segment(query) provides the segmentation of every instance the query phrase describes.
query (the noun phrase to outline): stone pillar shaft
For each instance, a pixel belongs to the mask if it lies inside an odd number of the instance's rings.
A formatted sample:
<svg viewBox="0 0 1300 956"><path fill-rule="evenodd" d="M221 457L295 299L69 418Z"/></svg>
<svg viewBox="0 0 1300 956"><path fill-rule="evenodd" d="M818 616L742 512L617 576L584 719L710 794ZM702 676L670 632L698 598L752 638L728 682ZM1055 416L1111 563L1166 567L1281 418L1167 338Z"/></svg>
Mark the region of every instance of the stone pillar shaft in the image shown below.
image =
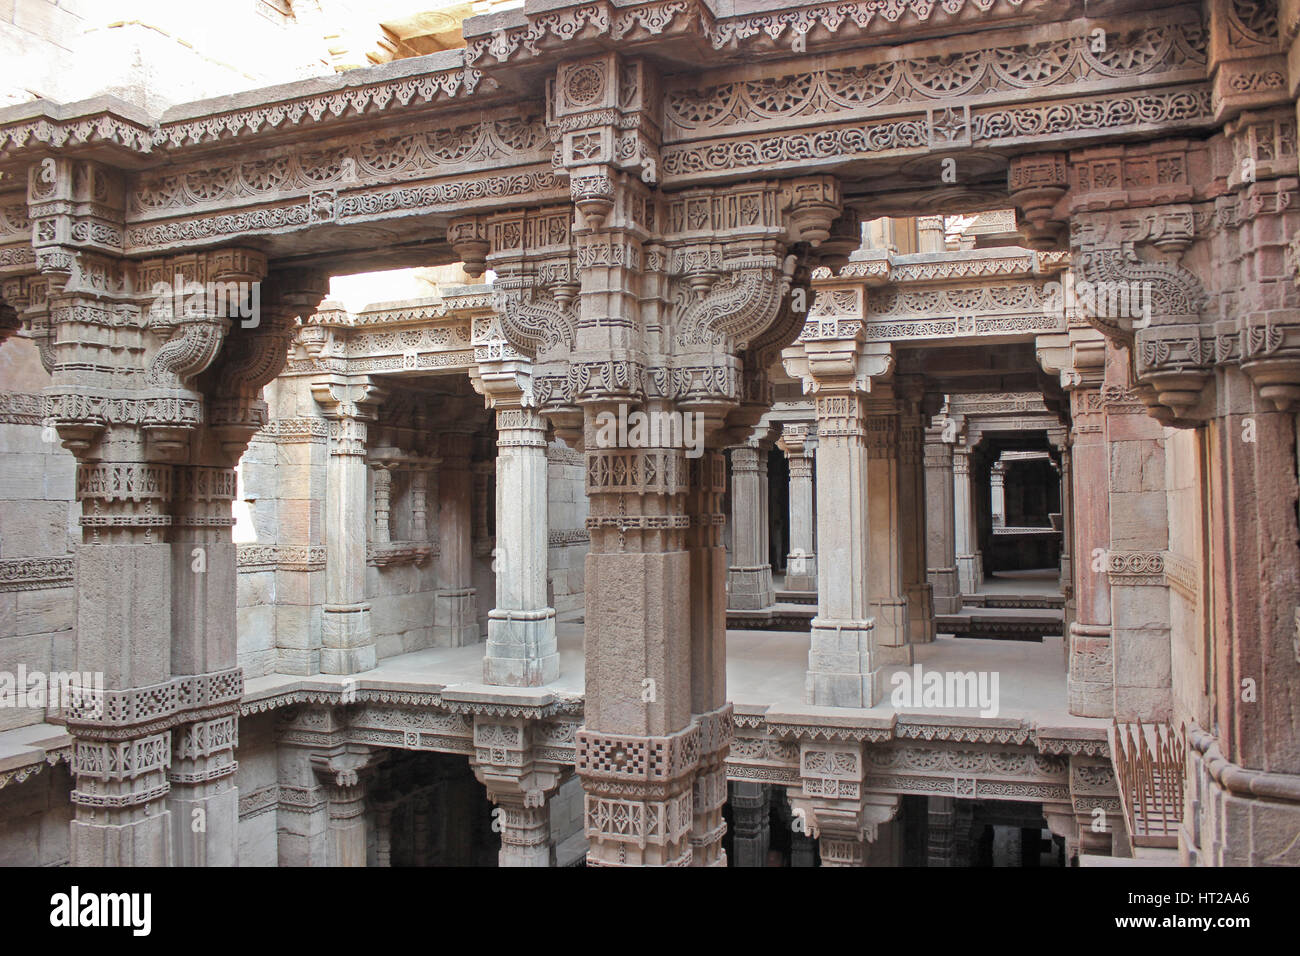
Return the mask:
<svg viewBox="0 0 1300 956"><path fill-rule="evenodd" d="M818 441L816 455L817 500L824 504L818 512L818 543L821 559L818 580L818 613L811 625L809 661L804 701L821 706L871 707L880 696L879 667L871 609L868 599L868 577L872 528L869 519L868 492L868 460L864 419L864 397L856 391L833 395L819 393L817 400Z"/></svg>
<svg viewBox="0 0 1300 956"><path fill-rule="evenodd" d="M771 607L775 602L768 548L767 454L763 445L735 446L731 451L732 564L728 574L728 601L731 608L749 610Z"/></svg>
<svg viewBox="0 0 1300 956"><path fill-rule="evenodd" d="M909 644L927 643L934 640L935 630L932 588L927 578L926 550L927 546L927 520L925 494L925 478L922 458L923 436L923 418L915 402L908 402L900 416L899 469L900 558L909 618Z"/></svg>
<svg viewBox="0 0 1300 956"><path fill-rule="evenodd" d="M958 444L953 451L955 552L960 590L962 595L973 595L981 589L983 578L982 558L979 549L975 509L974 488L971 479L972 454L969 448Z"/></svg>
<svg viewBox="0 0 1300 956"><path fill-rule="evenodd" d="M326 551L326 604L324 609L321 655L321 672L327 674L354 674L373 668L377 661L370 620L370 605L365 599L368 535L371 513L367 485L367 467L365 458L366 424L352 417L336 416L330 420L330 453L327 469L327 486L324 520Z"/></svg>
<svg viewBox="0 0 1300 956"><path fill-rule="evenodd" d="M437 565L438 586L434 600L434 640L436 646L457 647L477 643L479 638L477 593L472 584L472 476L466 454L462 450L458 455L456 445L465 441L464 436L453 435L444 440L438 479L438 515L439 553Z"/></svg>
<svg viewBox="0 0 1300 956"><path fill-rule="evenodd" d="M786 591L817 591L817 570L816 547L814 538L816 523L814 491L814 459L812 455L802 451L788 456L790 472L789 499L790 543L785 584Z"/></svg>
<svg viewBox="0 0 1300 956"><path fill-rule="evenodd" d="M559 672L554 609L547 605L548 515L545 421L530 408L498 408L496 547L494 558L496 574L496 605L490 613L484 677L485 683L518 686L539 686L555 679Z"/></svg>
<svg viewBox="0 0 1300 956"><path fill-rule="evenodd" d="M889 397L872 398L867 401L868 414L865 420L868 457L867 476L870 557L868 575L868 591L871 612L875 622L875 638L881 663L910 664L913 658L910 643L910 617L903 558L904 540L911 532L903 526L903 478L901 470L899 402Z"/></svg>
<svg viewBox="0 0 1300 956"><path fill-rule="evenodd" d="M739 781L731 783L731 804L734 824L733 847L736 867L764 867L770 842L769 802L770 798L770 786L755 782Z"/></svg>
<svg viewBox="0 0 1300 956"><path fill-rule="evenodd" d="M927 431L924 453L925 470L926 532L926 554L927 576L932 587L935 614L956 614L961 608L961 591L958 580L955 540L953 445L944 439L946 424Z"/></svg>
<svg viewBox="0 0 1300 956"><path fill-rule="evenodd" d="M1078 716L1113 717L1113 688L1110 585L1107 570L1110 536L1109 491L1109 452L1105 435L1105 417L1099 387L1077 388L1071 392L1073 432L1072 464L1074 527L1074 591L1076 602L1076 619L1070 628L1068 695L1070 712Z"/></svg>

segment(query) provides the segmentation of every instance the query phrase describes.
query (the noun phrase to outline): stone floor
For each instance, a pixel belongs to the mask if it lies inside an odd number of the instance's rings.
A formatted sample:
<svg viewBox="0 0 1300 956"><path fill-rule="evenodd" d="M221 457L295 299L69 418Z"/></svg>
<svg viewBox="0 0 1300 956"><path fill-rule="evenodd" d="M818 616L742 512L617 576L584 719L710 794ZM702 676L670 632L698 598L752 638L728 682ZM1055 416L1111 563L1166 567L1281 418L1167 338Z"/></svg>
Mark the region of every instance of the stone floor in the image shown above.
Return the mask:
<svg viewBox="0 0 1300 956"><path fill-rule="evenodd" d="M1039 642L955 638L941 635L935 642L915 647L915 662L925 671L997 672L999 684L999 721L1024 722L1040 727L1105 729L1106 722L1070 716L1066 708L1066 672L1061 638L1047 638ZM522 700L534 703L549 699L580 697L584 686L583 623L573 619L557 625L560 660L560 678L540 688L510 688L482 685L483 645L429 649L388 658L376 668L354 678L357 688L451 692L466 699ZM826 719L841 713L846 719L886 717L896 711L889 701L893 675L910 669L891 665L883 669L884 700L870 710L813 708L803 704L803 687L809 644L807 632L730 630L728 636L727 686L729 698L743 711L770 709L787 713L816 712ZM0 734L0 773L35 763L71 742L62 727L44 723ZM296 690L338 692L350 678L328 675L305 677L274 674L247 681L245 701L265 699ZM978 707L951 710L899 708L897 712L955 716L965 725L978 716Z"/></svg>
<svg viewBox="0 0 1300 956"><path fill-rule="evenodd" d="M914 660L927 670L998 673L1001 717L1027 719L1056 726L1089 725L1095 722L1070 717L1066 711L1066 673L1061 638L1048 638L1041 642L960 639L942 636L931 644L916 646ZM581 696L584 687L583 624L563 621L557 626L560 661L560 678L540 688L518 689L486 686L481 683L483 645L423 650L386 659L377 668L355 678L362 687L447 688L469 696ZM783 710L801 709L810 635L798 632L732 630L728 632L728 691L731 701L749 708L773 706ZM247 682L247 698L271 696L292 689L328 688L340 685L346 678L324 675L306 678L283 675L270 675ZM895 709L887 702L893 674L908 668L886 666L883 676L886 699L876 707L856 714L886 715ZM952 712L973 717L975 707Z"/></svg>

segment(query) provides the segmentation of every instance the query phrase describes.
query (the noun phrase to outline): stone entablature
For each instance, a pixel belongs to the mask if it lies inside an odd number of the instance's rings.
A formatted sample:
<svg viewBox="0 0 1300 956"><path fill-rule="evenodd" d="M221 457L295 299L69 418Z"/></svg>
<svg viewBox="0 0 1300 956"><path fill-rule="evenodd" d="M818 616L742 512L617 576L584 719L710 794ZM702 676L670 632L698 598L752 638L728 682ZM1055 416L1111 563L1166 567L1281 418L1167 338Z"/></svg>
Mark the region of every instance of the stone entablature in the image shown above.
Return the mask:
<svg viewBox="0 0 1300 956"><path fill-rule="evenodd" d="M449 287L441 297L374 304L352 315L335 303L327 302L297 329L297 345L286 365L285 375L329 373L366 374L434 373L469 370L475 366L475 352L472 344L475 323L487 321L492 309L492 286Z"/></svg>
<svg viewBox="0 0 1300 956"><path fill-rule="evenodd" d="M1067 309L1061 279L1069 264L1068 254L1012 248L899 256L872 251L856 253L836 274L814 279L816 294L801 338L852 337L860 334L866 342L893 342L909 345L996 337L1003 340L1066 332L1073 308Z"/></svg>

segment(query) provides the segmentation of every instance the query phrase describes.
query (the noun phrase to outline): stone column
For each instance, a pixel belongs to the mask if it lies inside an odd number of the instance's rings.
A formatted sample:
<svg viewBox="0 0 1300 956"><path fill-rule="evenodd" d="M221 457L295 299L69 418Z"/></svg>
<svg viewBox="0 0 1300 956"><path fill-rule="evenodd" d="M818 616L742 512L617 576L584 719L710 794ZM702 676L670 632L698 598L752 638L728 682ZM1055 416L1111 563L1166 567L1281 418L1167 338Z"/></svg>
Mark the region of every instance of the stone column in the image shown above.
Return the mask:
<svg viewBox="0 0 1300 956"><path fill-rule="evenodd" d="M907 605L909 626L908 638L910 645L934 641L935 627L932 588L927 578L927 520L925 494L925 475L922 460L924 417L919 409L924 385L918 381L909 384L899 418L899 543L902 578Z"/></svg>
<svg viewBox="0 0 1300 956"><path fill-rule="evenodd" d="M1100 374L1084 385L1071 390L1073 441L1072 466L1074 518L1074 588L1077 618L1070 627L1068 692L1070 713L1080 716L1113 717L1113 687L1110 584L1107 571L1110 536L1109 492L1109 450L1106 440Z"/></svg>
<svg viewBox="0 0 1300 956"><path fill-rule="evenodd" d="M393 805L385 805L375 807L373 811L375 838L375 866L381 868L388 868L392 866L392 827Z"/></svg>
<svg viewBox="0 0 1300 956"><path fill-rule="evenodd" d="M519 686L537 686L554 680L559 672L554 609L547 605L546 577L548 554L546 423L534 410L519 403L507 408L499 394L496 398L498 436L496 534L496 606L491 610L483 679L486 683Z"/></svg>
<svg viewBox="0 0 1300 956"><path fill-rule="evenodd" d="M175 466L177 498L173 518L173 596L172 669L174 676L191 675L195 698L230 696L230 688L242 687L242 677L236 667L236 547L231 539L232 505L236 492L235 468L230 464ZM238 842L229 836L230 829L238 830L238 795L235 785L238 714L233 701L229 701L224 711L214 706L205 720L173 729L168 806L171 812L173 864L181 866L237 866Z"/></svg>
<svg viewBox="0 0 1300 956"><path fill-rule="evenodd" d="M892 471L892 442L887 460L882 450L882 435L888 435L889 414L870 416L867 394L871 389L872 376L881 376L893 365L888 345L866 344L851 338L841 338L837 323L827 323L825 335L809 336L781 353L786 371L816 395L817 443L816 453L817 537L820 560L818 579L818 613L811 623L809 665L805 687L805 702L823 706L870 707L880 698L880 656L868 587L875 523L870 512L868 470L873 461L878 472L885 461ZM882 410L878 404L871 411L892 412L892 401ZM868 423L876 425L868 441ZM879 500L881 493L877 488L871 502Z"/></svg>
<svg viewBox="0 0 1300 956"><path fill-rule="evenodd" d="M410 472L411 532L412 540L418 544L429 542L428 514L429 508L428 487L431 465L429 461L421 459L413 463Z"/></svg>
<svg viewBox="0 0 1300 956"><path fill-rule="evenodd" d="M927 835L927 867L951 867L955 865L954 855L955 841L954 827L956 802L953 798L930 796L928 800Z"/></svg>
<svg viewBox="0 0 1300 956"><path fill-rule="evenodd" d="M935 614L956 614L961 608L961 591L958 580L955 539L954 481L953 444L944 437L950 430L949 420L945 419L926 430L924 452L926 519L926 553L927 575L932 588Z"/></svg>
<svg viewBox="0 0 1300 956"><path fill-rule="evenodd" d="M437 588L434 598L434 640L437 647L457 647L479 643L477 592L472 585L472 474L470 470L468 440L464 434L449 433L440 436L440 464L437 481L439 550L437 562Z"/></svg>
<svg viewBox="0 0 1300 956"><path fill-rule="evenodd" d="M536 723L523 718L475 717L473 730L475 751L471 763L475 775L487 790L489 799L494 803L492 830L502 836L498 864L503 867L549 867L555 865L554 847L551 840L549 801L561 782L560 766L538 757L533 741L540 729Z"/></svg>
<svg viewBox="0 0 1300 956"><path fill-rule="evenodd" d="M366 858L365 789L354 770L346 773L335 774L326 787L328 827L328 865L335 867L365 867Z"/></svg>
<svg viewBox="0 0 1300 956"><path fill-rule="evenodd" d="M685 535L685 545L689 558L690 611L691 713L699 738L699 758L692 789L691 866L727 866L727 858L721 844L726 828L723 813L728 787L724 765L732 735L731 706L726 699L726 589L727 555L720 536L725 520L723 501L726 491L726 461L722 452L706 448L700 457L686 460L688 483L685 514L690 523Z"/></svg>
<svg viewBox="0 0 1300 956"><path fill-rule="evenodd" d="M390 469L381 463L376 463L371 468L373 487L373 511L374 517L372 535L373 542L377 544L388 544L391 538L390 501L392 473Z"/></svg>
<svg viewBox="0 0 1300 956"><path fill-rule="evenodd" d="M691 866L696 835L694 783L700 731L691 711L725 682L725 671L715 663L719 652L717 622L722 597L716 576L693 582L692 567L719 561L717 537L688 551L688 471L682 449L600 447L595 437L599 406L586 407L586 447L591 547L586 560L586 647L587 693L584 728L578 732L577 769L583 779L590 865ZM714 662L714 672L693 675L695 661ZM706 473L716 477L720 461L715 455ZM654 773L646 770L651 753L659 754ZM694 586L707 598L693 608Z"/></svg>
<svg viewBox="0 0 1300 956"><path fill-rule="evenodd" d="M974 489L971 481L972 449L959 443L953 449L955 551L959 583L961 595L972 595L978 593L983 583L982 557L979 550L975 508Z"/></svg>
<svg viewBox="0 0 1300 956"><path fill-rule="evenodd" d="M1059 581L1063 597L1063 614L1064 636L1063 649L1068 668L1071 629L1077 618L1074 579L1075 558L1072 447L1068 428L1049 430L1049 439L1058 450L1060 458L1060 498L1062 539Z"/></svg>
<svg viewBox="0 0 1300 956"><path fill-rule="evenodd" d="M732 562L727 577L729 608L751 610L770 607L776 602L767 545L769 507L767 495L767 454L765 441L734 447L730 450L731 466Z"/></svg>
<svg viewBox="0 0 1300 956"><path fill-rule="evenodd" d="M770 786L760 783L744 781L730 783L730 800L734 824L733 849L736 867L764 867L770 842L769 800Z"/></svg>
<svg viewBox="0 0 1300 956"><path fill-rule="evenodd" d="M922 253L943 253L946 249L944 223L942 216L930 216L917 218L918 242L918 251Z"/></svg>
<svg viewBox="0 0 1300 956"><path fill-rule="evenodd" d="M1005 527L1006 523L1005 483L1006 464L1000 459L991 465L990 472L990 505L992 526L996 528Z"/></svg>
<svg viewBox="0 0 1300 956"><path fill-rule="evenodd" d="M791 867L810 868L815 866L816 858L816 845L814 840L804 833L794 832L791 838Z"/></svg>
<svg viewBox="0 0 1300 956"><path fill-rule="evenodd" d="M1114 680L1114 715L1121 720L1166 721L1172 714L1172 675L1168 586L1163 573L1169 535L1165 473L1163 427L1146 413L1146 407L1131 388L1128 351L1111 344L1106 351L1106 385L1103 390L1108 458L1110 532L1107 566L1111 604L1111 644Z"/></svg>
<svg viewBox="0 0 1300 956"><path fill-rule="evenodd" d="M781 443L789 461L790 477L789 492L790 552L787 558L786 591L817 591L817 571L814 536L816 519L814 499L814 458L815 440L808 441L809 423L785 423Z"/></svg>
<svg viewBox="0 0 1300 956"><path fill-rule="evenodd" d="M875 634L880 663L910 664L913 658L909 640L911 627L903 560L904 540L910 532L903 528L901 463L899 401L892 397L889 386L877 386L868 402L865 423L868 459L866 484L870 533L868 583L869 606L875 622Z"/></svg>
<svg viewBox="0 0 1300 956"><path fill-rule="evenodd" d="M881 690L874 621L868 595L871 527L868 520L867 457L862 397L854 392L838 395L817 395L818 434L816 457L817 500L823 504L818 513L818 545L821 557L818 581L818 613L812 622L805 702L823 706L871 707L879 698Z"/></svg>
<svg viewBox="0 0 1300 956"><path fill-rule="evenodd" d="M324 520L326 548L326 598L322 627L321 672L327 674L355 674L375 667L377 658L366 595L367 540L373 522L368 492L366 456L367 423L373 420L381 392L367 379L332 376L312 382L313 394L329 422L330 442Z"/></svg>
<svg viewBox="0 0 1300 956"><path fill-rule="evenodd" d="M232 316L204 309L173 311L171 297L131 299L131 291L169 284L182 266L174 260L152 260L147 266L47 244L40 251L41 307L28 315L52 384L46 390L50 422L77 462L76 495L81 504L82 539L74 553L75 671L102 675L104 683L59 701L73 740L70 855L73 866L235 865L238 861L238 794L234 784L239 702L244 690L236 652L236 553L231 534L236 461L268 415L259 391L282 368L288 340L282 288L269 286L260 329L237 328ZM90 189L112 194L114 173L87 161L48 159L52 235L68 236L79 209L95 204L96 216L113 214ZM185 258L185 267L209 280L260 284L267 264L259 252L221 248ZM100 289L115 289L112 299L100 299Z"/></svg>

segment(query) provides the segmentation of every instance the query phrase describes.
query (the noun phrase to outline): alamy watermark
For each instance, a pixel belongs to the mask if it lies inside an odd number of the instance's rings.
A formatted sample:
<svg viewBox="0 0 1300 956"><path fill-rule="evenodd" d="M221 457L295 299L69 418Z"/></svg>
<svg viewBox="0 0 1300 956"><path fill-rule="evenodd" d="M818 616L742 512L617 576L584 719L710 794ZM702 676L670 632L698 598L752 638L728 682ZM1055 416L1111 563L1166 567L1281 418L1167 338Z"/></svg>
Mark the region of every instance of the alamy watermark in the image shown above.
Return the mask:
<svg viewBox="0 0 1300 956"><path fill-rule="evenodd" d="M239 320L242 328L256 328L260 323L261 299L261 283L257 281L210 281L203 283L188 281L180 273L176 273L172 282L158 281L153 284L151 312L169 313L176 319L188 318L199 319L210 316L223 316Z"/></svg>
<svg viewBox="0 0 1300 956"><path fill-rule="evenodd" d="M75 672L28 670L25 664L19 664L16 672L0 671L0 708L51 708L73 711L80 716L94 718L102 715L104 695L104 676L102 672Z"/></svg>
<svg viewBox="0 0 1300 956"><path fill-rule="evenodd" d="M704 415L700 413L687 413L676 411L655 411L647 412L637 409L630 410L626 404L620 403L617 413L605 410L596 415L596 446L602 448L684 448L688 458L700 458L704 451Z"/></svg>
<svg viewBox="0 0 1300 956"><path fill-rule="evenodd" d="M890 679L893 689L889 700L895 709L942 709L946 710L978 707L981 717L989 718L999 716L999 671L925 671L918 662L910 671L905 670L894 673Z"/></svg>
<svg viewBox="0 0 1300 956"><path fill-rule="evenodd" d="M1152 283L1148 281L1125 282L1106 280L1095 282L1075 278L1072 273L1066 273L1061 282L1049 282L1043 288L1045 309L1054 314L1064 316L1070 311L1081 311L1101 319L1131 321L1135 328L1144 328L1150 323L1152 314Z"/></svg>

